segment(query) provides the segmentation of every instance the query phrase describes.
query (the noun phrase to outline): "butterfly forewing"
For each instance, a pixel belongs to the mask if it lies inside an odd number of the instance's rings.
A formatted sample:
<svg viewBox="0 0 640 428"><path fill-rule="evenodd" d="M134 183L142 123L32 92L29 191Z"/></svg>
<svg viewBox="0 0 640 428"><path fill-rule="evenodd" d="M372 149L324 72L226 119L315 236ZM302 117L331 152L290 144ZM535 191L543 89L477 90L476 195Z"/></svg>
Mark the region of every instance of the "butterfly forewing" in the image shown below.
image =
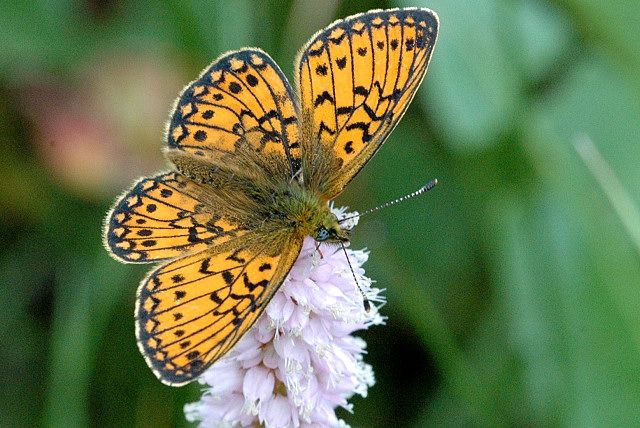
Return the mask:
<svg viewBox="0 0 640 428"><path fill-rule="evenodd" d="M257 244L248 245L246 240L221 248L206 251L174 261L152 272L143 282L138 290L137 325L136 329L139 346L149 365L164 383L178 385L192 381L236 343L259 316L275 291L281 284L300 251L302 241L290 240L285 248L267 249Z"/></svg>
<svg viewBox="0 0 640 428"><path fill-rule="evenodd" d="M303 157L318 152L317 144L325 151L321 155L336 158L329 175L320 183L312 183L329 198L336 196L376 152L404 113L424 76L434 47L438 28L438 17L429 9L398 9L372 11L340 20L315 35L303 49L298 59L296 70L300 93L302 129L306 132L303 138ZM318 159L308 159L309 168L313 169Z"/></svg>
<svg viewBox="0 0 640 428"><path fill-rule="evenodd" d="M246 231L243 227L224 216L224 211L202 202L202 187L176 172L172 172L142 179L118 200L108 217L105 232L105 244L118 259L128 262L148 262L172 259L183 255L200 251L243 235Z"/></svg>
<svg viewBox="0 0 640 428"><path fill-rule="evenodd" d="M300 147L297 114L290 85L276 63L264 52L258 49L244 49L225 54L212 63L201 75L199 79L187 86L178 100L167 130L168 147L181 149L202 157L217 160L225 157L233 163L233 156L239 148L249 148L263 154L277 153L289 178L297 169Z"/></svg>

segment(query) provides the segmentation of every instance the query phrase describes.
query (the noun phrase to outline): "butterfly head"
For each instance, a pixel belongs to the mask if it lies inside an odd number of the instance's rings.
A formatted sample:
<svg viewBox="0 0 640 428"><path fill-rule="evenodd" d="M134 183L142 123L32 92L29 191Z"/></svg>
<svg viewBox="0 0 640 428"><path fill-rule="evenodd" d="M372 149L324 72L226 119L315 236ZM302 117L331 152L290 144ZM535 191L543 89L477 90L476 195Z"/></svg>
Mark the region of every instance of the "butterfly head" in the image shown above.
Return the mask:
<svg viewBox="0 0 640 428"><path fill-rule="evenodd" d="M350 231L341 227L336 216L332 213L327 206L325 209L321 210L315 223L313 232L311 234L314 239L318 242L327 242L331 243L350 242Z"/></svg>
<svg viewBox="0 0 640 428"><path fill-rule="evenodd" d="M273 212L283 212L287 224L293 226L300 236L310 236L318 242L339 243L350 242L350 232L341 226L336 216L332 211L326 200L314 192L308 191L298 184L294 182L288 184L286 188L276 191L275 195L283 195L274 199L274 205L268 208Z"/></svg>
<svg viewBox="0 0 640 428"><path fill-rule="evenodd" d="M319 242L332 242L336 243L343 242L350 242L350 235L348 230L342 229L336 224L335 227L329 226L330 227L321 226L317 229L315 234L314 239Z"/></svg>

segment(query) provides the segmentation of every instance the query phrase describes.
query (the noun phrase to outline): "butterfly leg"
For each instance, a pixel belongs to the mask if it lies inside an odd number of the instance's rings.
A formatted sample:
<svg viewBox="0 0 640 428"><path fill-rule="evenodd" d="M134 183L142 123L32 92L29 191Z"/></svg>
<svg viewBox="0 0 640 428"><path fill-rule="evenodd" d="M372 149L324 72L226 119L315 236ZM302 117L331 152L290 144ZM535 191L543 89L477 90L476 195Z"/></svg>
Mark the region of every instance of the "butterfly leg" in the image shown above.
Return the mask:
<svg viewBox="0 0 640 428"><path fill-rule="evenodd" d="M323 254L320 249L320 244L321 244L320 242L316 242L316 250L319 254L321 259L324 259Z"/></svg>
<svg viewBox="0 0 640 428"><path fill-rule="evenodd" d="M299 168L292 176L290 180L290 183L294 183L292 182L296 181L300 184L303 184L304 182L302 171L302 168Z"/></svg>

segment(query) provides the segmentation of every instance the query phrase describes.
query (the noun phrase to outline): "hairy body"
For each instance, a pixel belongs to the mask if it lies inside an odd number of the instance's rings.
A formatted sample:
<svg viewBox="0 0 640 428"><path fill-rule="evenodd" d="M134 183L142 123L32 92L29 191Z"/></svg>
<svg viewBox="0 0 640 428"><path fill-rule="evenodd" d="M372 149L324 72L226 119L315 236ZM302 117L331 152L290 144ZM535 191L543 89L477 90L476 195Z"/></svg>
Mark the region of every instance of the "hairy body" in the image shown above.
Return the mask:
<svg viewBox="0 0 640 428"><path fill-rule="evenodd" d="M245 229L255 231L261 242L267 242L274 251L279 251L286 241L311 236L319 241L338 242L348 242L350 233L341 227L336 217L328 207L328 201L321 192L304 182L304 166L298 176L284 180L280 178L286 173L286 167L281 161L268 156L259 156L255 151L241 150L233 156L237 159L231 164L226 163L223 156L216 162L179 150L168 150L164 153L182 174L201 185L201 200L211 207L222 208L238 224ZM336 158L327 156L328 151L322 151L318 156L325 156L329 159L319 159L320 163L329 163Z"/></svg>

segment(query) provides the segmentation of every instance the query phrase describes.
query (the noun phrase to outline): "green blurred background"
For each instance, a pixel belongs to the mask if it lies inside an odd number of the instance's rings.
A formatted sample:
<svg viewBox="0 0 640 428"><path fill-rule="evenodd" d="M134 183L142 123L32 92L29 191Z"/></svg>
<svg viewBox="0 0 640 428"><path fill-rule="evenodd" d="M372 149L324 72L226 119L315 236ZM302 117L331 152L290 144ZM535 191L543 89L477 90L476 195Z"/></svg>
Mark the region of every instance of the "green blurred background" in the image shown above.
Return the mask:
<svg viewBox="0 0 640 428"><path fill-rule="evenodd" d="M354 398L355 414L340 413L352 426L523 425L623 426L640 424L640 129L640 4L634 1L568 0L518 0L361 2L302 0L276 1L41 0L4 2L0 10L0 169L1 222L0 285L2 291L0 425L108 426L186 426L181 406L200 397L198 385L177 389L161 385L145 364L135 345L133 315L135 288L149 266L122 265L111 259L101 245L101 222L111 203L136 178L166 167L159 150L170 105L183 86L222 51L256 45L271 53L290 78L295 51L310 35L336 18L378 7L427 6L440 13L441 29L430 71L414 103L385 146L337 202L360 210L409 192L435 176L442 183L428 195L362 220L353 245L371 249L367 271L388 294L388 324L363 333L370 347L366 360L374 366L378 381L366 399Z"/></svg>

